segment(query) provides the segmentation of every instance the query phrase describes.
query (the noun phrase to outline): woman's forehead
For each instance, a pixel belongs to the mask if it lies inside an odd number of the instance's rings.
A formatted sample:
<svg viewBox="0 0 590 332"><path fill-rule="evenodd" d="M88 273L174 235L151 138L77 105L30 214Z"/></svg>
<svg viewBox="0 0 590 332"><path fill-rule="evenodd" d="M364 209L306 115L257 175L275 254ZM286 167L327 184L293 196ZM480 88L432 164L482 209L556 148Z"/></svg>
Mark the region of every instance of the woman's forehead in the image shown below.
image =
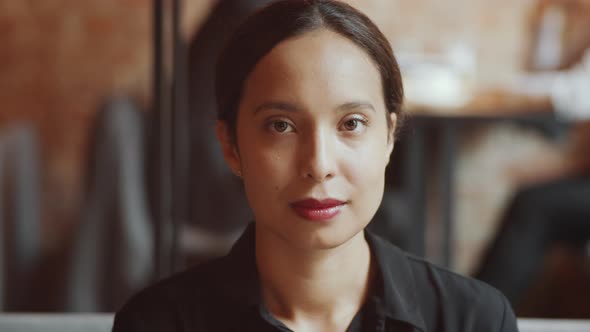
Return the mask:
<svg viewBox="0 0 590 332"><path fill-rule="evenodd" d="M263 102L259 99L272 99L284 101L318 100L341 103L345 100L367 100L375 103L377 99L382 99L381 77L378 70L367 54L363 50L346 38L334 32L325 29L321 29L281 42L259 61L247 79L245 85L243 97L247 99L253 99L257 102Z"/></svg>
<svg viewBox="0 0 590 332"><path fill-rule="evenodd" d="M263 57L254 68L254 72L258 70L263 70L267 73L271 71L277 71L282 74L314 74L318 75L325 71L336 73L348 73L358 71L369 71L370 75L379 74L376 67L364 50L345 37L335 32L325 29L318 29L283 41L276 45L268 54Z"/></svg>

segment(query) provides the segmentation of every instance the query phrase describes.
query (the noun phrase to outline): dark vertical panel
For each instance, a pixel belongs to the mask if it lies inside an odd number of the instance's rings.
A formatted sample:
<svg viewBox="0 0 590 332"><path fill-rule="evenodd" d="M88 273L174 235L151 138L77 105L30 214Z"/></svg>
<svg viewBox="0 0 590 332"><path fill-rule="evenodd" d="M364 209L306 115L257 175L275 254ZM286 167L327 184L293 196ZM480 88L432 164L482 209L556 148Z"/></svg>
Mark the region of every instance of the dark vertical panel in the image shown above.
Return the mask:
<svg viewBox="0 0 590 332"><path fill-rule="evenodd" d="M453 228L455 199L454 200L455 188L454 178L455 172L456 158L457 140L456 123L452 120L442 120L441 159L441 176L440 180L442 197L441 202L443 225L443 258L442 256L444 266L452 269L453 259L454 226Z"/></svg>
<svg viewBox="0 0 590 332"><path fill-rule="evenodd" d="M412 241L410 241L410 252L421 257L425 256L426 213L426 195L425 191L426 183L426 176L425 159L426 155L425 146L425 132L424 123L418 119L412 118L409 122L411 132L407 138L407 161L405 162L404 179L403 187L406 189L410 196L411 206L412 228Z"/></svg>
<svg viewBox="0 0 590 332"><path fill-rule="evenodd" d="M171 180L171 123L170 80L167 76L166 38L165 34L166 28L166 7L162 0L154 0L153 22L154 26L154 41L153 92L154 130L156 149L156 174L157 178L155 187L156 199L156 204L154 208L155 222L154 233L155 249L155 278L159 279L167 274L169 270L170 227L172 195Z"/></svg>
<svg viewBox="0 0 590 332"><path fill-rule="evenodd" d="M189 195L190 145L189 126L190 120L188 112L187 85L188 81L187 58L187 50L181 34L181 18L180 11L182 4L181 0L173 0L172 8L173 20L172 18L173 30L173 101L173 122L172 141L173 163L172 167L173 193L173 205L171 222L172 230L172 235L170 253L170 271L175 272L179 267L178 261L182 258L179 249L179 234L182 224L188 219L189 211Z"/></svg>

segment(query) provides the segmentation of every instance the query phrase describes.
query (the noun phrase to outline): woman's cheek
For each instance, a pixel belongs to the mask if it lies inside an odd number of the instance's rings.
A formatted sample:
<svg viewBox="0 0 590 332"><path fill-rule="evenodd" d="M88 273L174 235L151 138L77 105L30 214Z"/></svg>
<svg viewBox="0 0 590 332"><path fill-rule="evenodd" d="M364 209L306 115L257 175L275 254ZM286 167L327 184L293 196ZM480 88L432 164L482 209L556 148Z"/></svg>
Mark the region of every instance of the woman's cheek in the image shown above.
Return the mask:
<svg viewBox="0 0 590 332"><path fill-rule="evenodd" d="M384 160L385 149L382 154L380 149L376 149L377 144L373 143L367 143L354 150L349 156L347 163L348 167L355 176L363 179L368 176L377 176L383 173L385 169L386 163Z"/></svg>
<svg viewBox="0 0 590 332"><path fill-rule="evenodd" d="M256 173L257 183L256 185L264 187L268 190L277 191L283 186L283 182L290 178L289 174L290 172L288 168L294 163L289 162L288 154L281 151L277 151L276 149L268 149L262 151L249 161L251 165L252 171Z"/></svg>

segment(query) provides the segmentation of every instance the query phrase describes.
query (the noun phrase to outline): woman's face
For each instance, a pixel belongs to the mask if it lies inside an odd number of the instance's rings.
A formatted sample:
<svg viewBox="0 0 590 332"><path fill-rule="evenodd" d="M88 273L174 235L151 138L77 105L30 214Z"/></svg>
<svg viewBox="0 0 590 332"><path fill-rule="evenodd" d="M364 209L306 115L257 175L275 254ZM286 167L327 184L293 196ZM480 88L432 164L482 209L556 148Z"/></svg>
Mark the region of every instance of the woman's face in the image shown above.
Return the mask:
<svg viewBox="0 0 590 332"><path fill-rule="evenodd" d="M256 219L257 235L273 237L301 249L324 249L339 246L361 232L375 214L383 195L385 170L393 145L393 130L395 126L395 114L387 114L383 98L380 73L364 51L345 38L329 30L321 29L281 42L257 64L246 81L238 112L236 135L237 148L231 144L225 124L218 122L218 136L222 144L225 157L232 169L241 171L247 197ZM389 132L385 115L390 116L394 125Z"/></svg>

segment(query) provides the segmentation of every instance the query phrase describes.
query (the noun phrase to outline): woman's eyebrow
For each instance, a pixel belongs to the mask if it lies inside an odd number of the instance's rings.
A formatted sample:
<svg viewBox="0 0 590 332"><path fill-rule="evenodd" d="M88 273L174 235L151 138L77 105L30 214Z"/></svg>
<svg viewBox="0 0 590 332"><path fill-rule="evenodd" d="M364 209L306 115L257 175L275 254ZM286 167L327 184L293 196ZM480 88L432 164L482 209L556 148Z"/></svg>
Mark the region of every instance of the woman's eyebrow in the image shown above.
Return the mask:
<svg viewBox="0 0 590 332"><path fill-rule="evenodd" d="M285 102L279 102L273 101L271 102L266 102L260 105L254 110L254 114L258 113L265 110L280 110L290 112L296 112L301 111L301 108L293 104ZM350 102L347 102L338 106L336 109L338 111L349 111L359 109L369 109L375 112L375 109L370 102L358 101L354 101Z"/></svg>
<svg viewBox="0 0 590 332"><path fill-rule="evenodd" d="M362 101L354 101L352 102L348 102L341 105L337 107L338 112L339 111L349 111L357 109L369 109L375 112L375 109L371 103Z"/></svg>
<svg viewBox="0 0 590 332"><path fill-rule="evenodd" d="M296 112L301 110L298 106L285 102L278 102L272 101L274 102L266 102L260 105L254 110L254 114L256 114L260 112L260 111L269 110L281 110L289 112Z"/></svg>

